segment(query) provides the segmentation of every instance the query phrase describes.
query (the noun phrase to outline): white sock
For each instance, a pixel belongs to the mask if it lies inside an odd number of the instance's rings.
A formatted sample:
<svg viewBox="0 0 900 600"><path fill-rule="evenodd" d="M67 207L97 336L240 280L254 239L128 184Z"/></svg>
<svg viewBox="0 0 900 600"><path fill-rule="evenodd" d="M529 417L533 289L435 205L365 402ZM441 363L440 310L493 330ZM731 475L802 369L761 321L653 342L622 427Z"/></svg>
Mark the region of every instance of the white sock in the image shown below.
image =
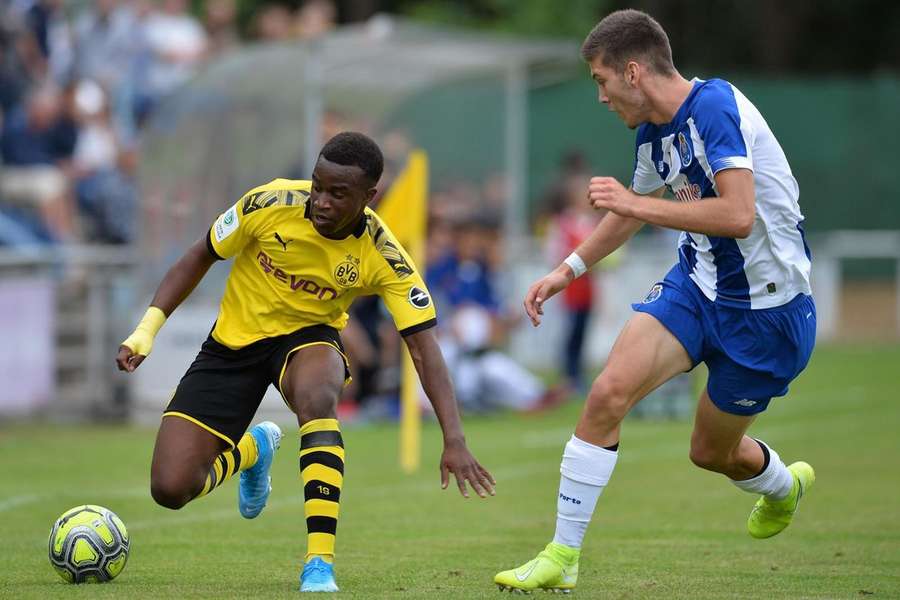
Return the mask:
<svg viewBox="0 0 900 600"><path fill-rule="evenodd" d="M553 542L580 549L586 531L598 499L608 482L617 461L618 453L583 441L573 435L565 448L560 470L561 476L558 498L557 521Z"/></svg>
<svg viewBox="0 0 900 600"><path fill-rule="evenodd" d="M793 484L793 476L781 460L777 452L759 440L755 440L764 449L764 453L768 452L769 459L768 464L761 473L747 480L732 480L735 486L747 492L762 494L773 500L781 500L787 497L791 491Z"/></svg>

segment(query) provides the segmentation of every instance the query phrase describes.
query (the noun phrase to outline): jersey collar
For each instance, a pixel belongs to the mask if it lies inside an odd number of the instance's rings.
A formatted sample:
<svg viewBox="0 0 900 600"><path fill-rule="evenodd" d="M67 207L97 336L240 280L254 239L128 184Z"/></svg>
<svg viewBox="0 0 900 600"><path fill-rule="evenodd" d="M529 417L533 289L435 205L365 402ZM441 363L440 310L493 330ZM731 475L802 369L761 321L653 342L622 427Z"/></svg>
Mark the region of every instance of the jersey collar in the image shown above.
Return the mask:
<svg viewBox="0 0 900 600"><path fill-rule="evenodd" d="M358 224L356 228L353 232L353 235L358 239L362 237L366 230L368 225L369 216L367 213L363 213L363 215Z"/></svg>

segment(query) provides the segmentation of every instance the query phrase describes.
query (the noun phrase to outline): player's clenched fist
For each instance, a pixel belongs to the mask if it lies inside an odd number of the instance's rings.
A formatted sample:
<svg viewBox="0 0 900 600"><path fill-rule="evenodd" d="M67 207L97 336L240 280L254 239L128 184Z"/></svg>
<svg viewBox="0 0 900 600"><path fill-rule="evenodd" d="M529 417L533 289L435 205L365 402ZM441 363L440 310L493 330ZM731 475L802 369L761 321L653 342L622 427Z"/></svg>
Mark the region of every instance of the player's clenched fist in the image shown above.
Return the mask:
<svg viewBox="0 0 900 600"><path fill-rule="evenodd" d="M605 209L626 217L632 216L631 209L633 205L633 194L614 178L610 177L592 177L588 189L588 198L592 207L596 209Z"/></svg>
<svg viewBox="0 0 900 600"><path fill-rule="evenodd" d="M123 341L119 348L116 359L117 367L122 371L132 372L139 366L146 356L150 354L155 336L166 320L166 314L157 307L151 305L133 333Z"/></svg>

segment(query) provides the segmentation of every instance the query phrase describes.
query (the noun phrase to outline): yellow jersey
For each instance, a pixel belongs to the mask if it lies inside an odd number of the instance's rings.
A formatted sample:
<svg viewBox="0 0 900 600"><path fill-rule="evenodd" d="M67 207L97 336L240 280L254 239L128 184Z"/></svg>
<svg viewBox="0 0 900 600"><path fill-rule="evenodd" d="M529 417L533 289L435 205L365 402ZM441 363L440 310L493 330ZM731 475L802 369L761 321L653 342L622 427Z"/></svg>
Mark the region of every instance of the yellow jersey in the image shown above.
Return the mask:
<svg viewBox="0 0 900 600"><path fill-rule="evenodd" d="M238 349L261 339L283 335L307 326L323 324L342 330L348 319L347 310L357 296L375 294L382 298L402 336L426 329L436 324L435 308L422 278L409 256L374 211L367 207L361 225L345 239L333 240L318 234L309 218L310 180L276 179L250 191L214 221L207 235L207 247L213 255L224 260L235 256L212 335L220 343L232 349Z"/></svg>

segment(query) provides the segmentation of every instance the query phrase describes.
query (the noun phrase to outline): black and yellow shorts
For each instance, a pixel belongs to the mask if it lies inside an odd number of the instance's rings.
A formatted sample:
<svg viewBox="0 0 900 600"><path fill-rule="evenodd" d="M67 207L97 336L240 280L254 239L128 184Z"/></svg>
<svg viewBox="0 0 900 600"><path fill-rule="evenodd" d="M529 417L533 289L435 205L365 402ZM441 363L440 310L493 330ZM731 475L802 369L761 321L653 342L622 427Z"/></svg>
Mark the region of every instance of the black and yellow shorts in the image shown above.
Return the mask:
<svg viewBox="0 0 900 600"><path fill-rule="evenodd" d="M257 410L269 385L274 385L281 393L281 380L291 355L301 348L322 344L333 346L344 360L345 380L349 380L348 363L338 331L328 325L313 325L285 335L260 340L237 350L230 349L209 336L194 361L180 381L164 414L185 418L204 428L234 447L247 429Z"/></svg>

